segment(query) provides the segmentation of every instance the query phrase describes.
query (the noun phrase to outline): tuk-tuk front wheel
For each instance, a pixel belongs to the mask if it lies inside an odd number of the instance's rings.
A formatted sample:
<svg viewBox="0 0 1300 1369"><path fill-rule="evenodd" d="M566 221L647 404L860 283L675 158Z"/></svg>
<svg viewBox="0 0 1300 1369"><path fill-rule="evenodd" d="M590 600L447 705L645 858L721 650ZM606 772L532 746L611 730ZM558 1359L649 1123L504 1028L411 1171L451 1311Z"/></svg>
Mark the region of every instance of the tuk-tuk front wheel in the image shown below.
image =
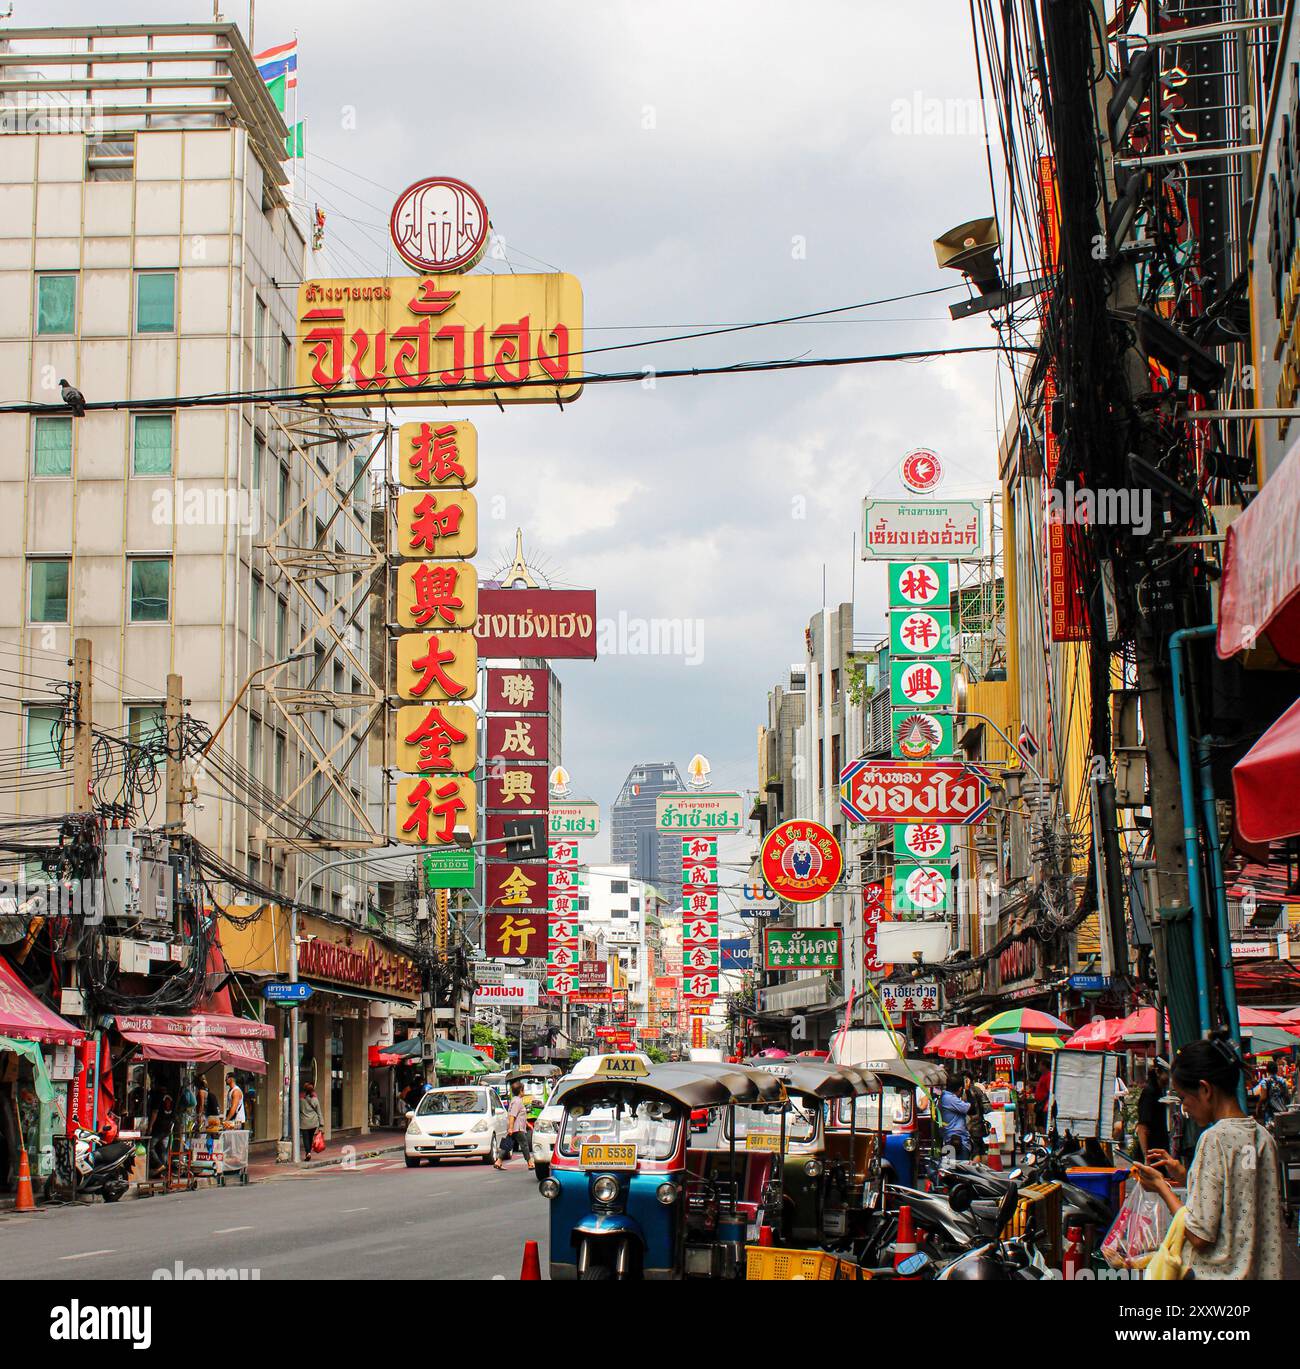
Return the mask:
<svg viewBox="0 0 1300 1369"><path fill-rule="evenodd" d="M580 1281L599 1281L612 1280L614 1276L612 1270L604 1264L593 1264L580 1274Z"/></svg>

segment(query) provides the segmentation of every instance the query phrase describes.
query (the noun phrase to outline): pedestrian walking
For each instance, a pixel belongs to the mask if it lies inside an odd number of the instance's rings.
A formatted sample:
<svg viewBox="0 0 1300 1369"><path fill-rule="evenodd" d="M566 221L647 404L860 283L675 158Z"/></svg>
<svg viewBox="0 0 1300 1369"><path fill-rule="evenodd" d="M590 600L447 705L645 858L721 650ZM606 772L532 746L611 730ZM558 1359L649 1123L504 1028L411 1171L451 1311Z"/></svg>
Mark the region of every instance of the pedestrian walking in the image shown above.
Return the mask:
<svg viewBox="0 0 1300 1369"><path fill-rule="evenodd" d="M528 1112L522 1080L517 1080L512 1084L511 1097L507 1110L507 1134L502 1143L498 1157L494 1162L494 1168L504 1169L504 1160L517 1151L525 1157L528 1169L532 1170L534 1166L528 1131Z"/></svg>
<svg viewBox="0 0 1300 1369"><path fill-rule="evenodd" d="M965 1072L962 1077L961 1098L969 1104L970 1108L966 1121L970 1151L973 1158L979 1158L987 1153L986 1135L988 1114L991 1110L991 1101L979 1081L970 1074Z"/></svg>
<svg viewBox="0 0 1300 1369"><path fill-rule="evenodd" d="M1285 1110L1291 1103L1291 1094L1286 1082L1279 1077L1278 1063L1270 1058L1265 1067L1265 1072L1252 1090L1256 1118L1261 1124L1268 1126L1277 1114Z"/></svg>
<svg viewBox="0 0 1300 1369"><path fill-rule="evenodd" d="M946 1083L940 1095L939 1106L945 1143L953 1146L959 1159L970 1158L970 1138L966 1119L971 1111L971 1105Z"/></svg>
<svg viewBox="0 0 1300 1369"><path fill-rule="evenodd" d="M1148 1069L1147 1079L1137 1104L1137 1134L1140 1150L1144 1159L1153 1150L1168 1152L1170 1148L1170 1134L1167 1108L1163 1100L1169 1086L1169 1075L1163 1061L1158 1061Z"/></svg>
<svg viewBox="0 0 1300 1369"><path fill-rule="evenodd" d="M317 1131L323 1131L324 1125L323 1111L313 1086L308 1083L302 1086L299 1107L299 1122L301 1151L304 1159L310 1160Z"/></svg>
<svg viewBox="0 0 1300 1369"><path fill-rule="evenodd" d="M1196 1280L1282 1279L1282 1199L1277 1148L1271 1133L1243 1111L1236 1096L1243 1065L1235 1047L1225 1039L1192 1042L1177 1053L1172 1070L1172 1085L1188 1118L1202 1128L1190 1169L1158 1147L1148 1152L1148 1163L1133 1165L1141 1187L1160 1196L1176 1219L1181 1209L1184 1215L1184 1258ZM1173 1190L1186 1182L1186 1204Z"/></svg>

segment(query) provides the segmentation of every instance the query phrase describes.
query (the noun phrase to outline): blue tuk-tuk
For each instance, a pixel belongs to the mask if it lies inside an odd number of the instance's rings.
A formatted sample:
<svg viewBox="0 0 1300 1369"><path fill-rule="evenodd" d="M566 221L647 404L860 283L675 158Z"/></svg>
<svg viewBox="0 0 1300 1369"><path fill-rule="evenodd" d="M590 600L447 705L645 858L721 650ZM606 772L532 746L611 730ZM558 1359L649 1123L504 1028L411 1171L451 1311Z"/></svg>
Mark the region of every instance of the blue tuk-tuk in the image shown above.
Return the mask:
<svg viewBox="0 0 1300 1369"><path fill-rule="evenodd" d="M876 1132L883 1143L883 1181L912 1189L918 1185L918 1159L932 1151L935 1135L932 1118L938 1095L947 1075L943 1065L917 1057L862 1061L856 1067L875 1075L882 1086L878 1097L842 1100L832 1109L829 1127L847 1131L855 1120L858 1128ZM936 1096L932 1105L931 1092Z"/></svg>
<svg viewBox="0 0 1300 1369"><path fill-rule="evenodd" d="M737 1187L744 1183L746 1156L729 1156L733 1187L726 1194L707 1154L692 1146L691 1116L780 1095L780 1085L770 1078L762 1088L751 1071L687 1064L647 1066L638 1057L606 1057L595 1076L563 1084L552 1100L564 1107L549 1173L538 1188L550 1204L550 1271L553 1280L677 1279L693 1275L717 1277L741 1273L748 1223L738 1214Z"/></svg>

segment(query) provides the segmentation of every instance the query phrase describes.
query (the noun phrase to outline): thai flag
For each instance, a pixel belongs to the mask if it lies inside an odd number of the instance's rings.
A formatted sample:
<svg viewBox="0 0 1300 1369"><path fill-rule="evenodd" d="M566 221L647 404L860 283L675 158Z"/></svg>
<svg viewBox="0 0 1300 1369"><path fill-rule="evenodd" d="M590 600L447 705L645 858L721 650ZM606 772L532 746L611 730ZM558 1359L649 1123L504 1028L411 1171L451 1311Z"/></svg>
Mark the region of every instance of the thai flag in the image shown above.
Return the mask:
<svg viewBox="0 0 1300 1369"><path fill-rule="evenodd" d="M287 88L295 88L297 84L297 38L289 42L270 48L254 56L254 61L264 82L268 82L282 75L287 76Z"/></svg>
<svg viewBox="0 0 1300 1369"><path fill-rule="evenodd" d="M1033 734L1026 724L1022 722L1018 734L1018 748L1024 757L1032 761L1038 756L1040 748Z"/></svg>

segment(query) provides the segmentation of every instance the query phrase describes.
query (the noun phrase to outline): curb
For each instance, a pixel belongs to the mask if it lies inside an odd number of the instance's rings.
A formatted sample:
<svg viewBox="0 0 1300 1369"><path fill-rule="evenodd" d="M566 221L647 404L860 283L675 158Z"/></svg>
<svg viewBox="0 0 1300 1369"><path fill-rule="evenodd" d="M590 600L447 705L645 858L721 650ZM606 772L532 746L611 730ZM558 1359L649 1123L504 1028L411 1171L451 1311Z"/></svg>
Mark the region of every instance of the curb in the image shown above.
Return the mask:
<svg viewBox="0 0 1300 1369"><path fill-rule="evenodd" d="M340 1165L360 1159L367 1159L403 1151L404 1147L403 1143L399 1143L358 1151L352 1157L337 1156L314 1161L300 1162L296 1165L274 1165L263 1174L250 1171L250 1182L261 1182Z"/></svg>

